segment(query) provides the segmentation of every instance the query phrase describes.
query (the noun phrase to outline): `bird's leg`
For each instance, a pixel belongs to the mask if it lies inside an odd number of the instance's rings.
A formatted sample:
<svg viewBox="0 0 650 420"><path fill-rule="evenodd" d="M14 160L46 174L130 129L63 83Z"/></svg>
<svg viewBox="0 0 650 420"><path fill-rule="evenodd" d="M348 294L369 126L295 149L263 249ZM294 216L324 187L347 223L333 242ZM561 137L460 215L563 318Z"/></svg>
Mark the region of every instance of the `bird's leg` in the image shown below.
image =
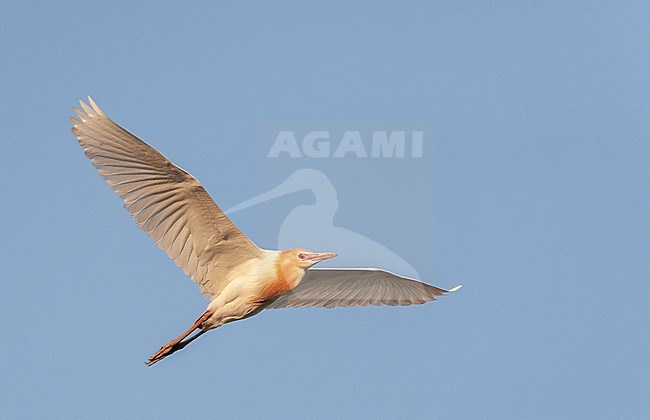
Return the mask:
<svg viewBox="0 0 650 420"><path fill-rule="evenodd" d="M196 320L192 326L175 339L165 344L145 363L150 366L171 354L183 348L192 341L207 331L202 330L184 342L182 341L197 329L200 329L202 324L212 315L212 311L206 311Z"/></svg>
<svg viewBox="0 0 650 420"><path fill-rule="evenodd" d="M179 342L176 346L176 350L181 350L193 341L198 338L202 335L208 331L206 330L199 330L197 333L183 341Z"/></svg>

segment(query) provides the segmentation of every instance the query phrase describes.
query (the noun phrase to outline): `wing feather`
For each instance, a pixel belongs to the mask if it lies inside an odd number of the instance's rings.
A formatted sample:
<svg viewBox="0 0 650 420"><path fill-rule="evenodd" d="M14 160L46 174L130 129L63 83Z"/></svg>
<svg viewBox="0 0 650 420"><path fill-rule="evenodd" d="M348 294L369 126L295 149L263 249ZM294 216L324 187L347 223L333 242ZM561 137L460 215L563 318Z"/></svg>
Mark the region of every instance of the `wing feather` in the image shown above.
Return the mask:
<svg viewBox="0 0 650 420"><path fill-rule="evenodd" d="M363 306L376 305L405 306L425 303L445 294L458 290L460 286L447 290L412 279L396 275L390 272L378 269L360 269L313 268L306 271L305 276L297 287L282 295L267 307L273 309L299 307L317 307L332 308L338 306Z"/></svg>
<svg viewBox="0 0 650 420"><path fill-rule="evenodd" d="M260 249L243 234L227 217L215 203L196 178L175 165L155 149L114 122L89 98L90 105L80 101L81 109L75 107L74 111L79 118L71 118L73 125L72 131L101 176L120 197L140 229L144 230L191 279L198 284L203 294L215 298L229 282L228 273L231 268L260 255Z"/></svg>

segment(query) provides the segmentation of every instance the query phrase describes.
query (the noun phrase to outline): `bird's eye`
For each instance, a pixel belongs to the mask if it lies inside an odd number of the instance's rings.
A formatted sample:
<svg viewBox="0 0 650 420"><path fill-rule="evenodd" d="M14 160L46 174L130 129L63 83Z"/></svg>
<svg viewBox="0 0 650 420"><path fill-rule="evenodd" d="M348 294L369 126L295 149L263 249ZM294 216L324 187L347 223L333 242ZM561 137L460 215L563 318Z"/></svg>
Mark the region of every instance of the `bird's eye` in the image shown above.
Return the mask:
<svg viewBox="0 0 650 420"><path fill-rule="evenodd" d="M306 257L304 253L301 253L297 256L301 259L305 259L305 257Z"/></svg>

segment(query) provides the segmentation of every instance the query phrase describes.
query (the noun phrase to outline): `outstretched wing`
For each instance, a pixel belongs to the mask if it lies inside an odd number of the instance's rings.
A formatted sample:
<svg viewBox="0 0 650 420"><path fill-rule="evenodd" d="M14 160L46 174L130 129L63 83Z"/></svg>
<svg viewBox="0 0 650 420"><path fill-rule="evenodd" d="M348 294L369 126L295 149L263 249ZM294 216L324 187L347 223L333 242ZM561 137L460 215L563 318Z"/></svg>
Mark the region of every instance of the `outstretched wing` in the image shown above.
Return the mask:
<svg viewBox="0 0 650 420"><path fill-rule="evenodd" d="M305 276L297 287L290 291L283 294L268 307L273 309L299 307L319 307L332 308L338 306L361 306L378 305L405 306L425 303L445 294L460 289L460 285L450 290L446 290L412 279L399 276L390 272L378 269L354 268L313 268L307 270Z"/></svg>
<svg viewBox="0 0 650 420"><path fill-rule="evenodd" d="M200 288L204 296L216 297L230 281L227 274L234 267L259 255L261 250L244 235L218 207L197 179L175 165L155 149L115 123L100 110L93 100L89 97L92 108L80 100L82 109L74 109L79 118L71 118L74 125L72 131L90 159L108 185L124 200L124 205L140 228L147 233Z"/></svg>

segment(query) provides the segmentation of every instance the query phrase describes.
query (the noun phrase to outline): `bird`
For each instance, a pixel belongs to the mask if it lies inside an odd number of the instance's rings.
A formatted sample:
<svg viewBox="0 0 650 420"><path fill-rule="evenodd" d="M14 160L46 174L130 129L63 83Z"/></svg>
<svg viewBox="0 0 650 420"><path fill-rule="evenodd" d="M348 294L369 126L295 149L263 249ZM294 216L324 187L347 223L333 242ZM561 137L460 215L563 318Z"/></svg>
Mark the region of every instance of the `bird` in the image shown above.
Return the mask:
<svg viewBox="0 0 650 420"><path fill-rule="evenodd" d="M305 307L331 308L376 305L405 306L424 303L460 289L462 284L448 290L377 268L312 268L320 262L337 256L335 252L316 252L302 248L279 250L262 249L241 232L215 202L197 179L173 163L157 150L116 123L103 112L92 98L88 96L88 104L81 100L73 109L77 117L71 117L73 134L100 175L124 202L124 206L136 223L198 286L203 296L210 300L206 309L185 332L160 347L145 363L151 366L183 348L206 332L231 322L251 317L266 309Z"/></svg>

